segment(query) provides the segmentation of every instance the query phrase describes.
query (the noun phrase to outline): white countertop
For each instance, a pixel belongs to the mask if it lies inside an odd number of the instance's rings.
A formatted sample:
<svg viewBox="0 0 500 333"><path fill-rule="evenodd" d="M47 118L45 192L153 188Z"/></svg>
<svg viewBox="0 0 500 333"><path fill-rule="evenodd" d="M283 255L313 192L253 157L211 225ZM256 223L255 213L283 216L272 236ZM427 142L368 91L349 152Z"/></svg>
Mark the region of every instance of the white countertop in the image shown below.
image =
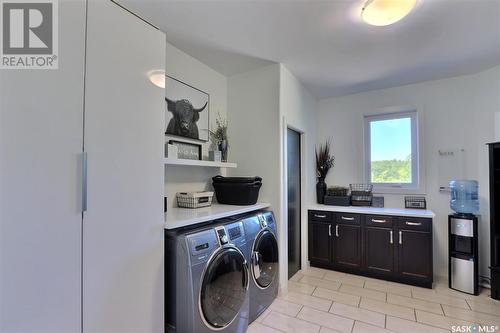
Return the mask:
<svg viewBox="0 0 500 333"><path fill-rule="evenodd" d="M368 207L346 206L334 206L326 205L317 204L309 206L309 210L314 210L338 212L350 213L369 214L381 215L398 216L416 217L427 218L434 218L435 216L434 212L427 210L416 209L394 208L386 208Z"/></svg>
<svg viewBox="0 0 500 333"><path fill-rule="evenodd" d="M244 206L213 204L212 206L195 209L181 208L170 208L166 214L166 220L164 226L165 229L173 229L187 226L201 223L213 220L263 209L270 207L270 204L266 203L258 203L254 205Z"/></svg>

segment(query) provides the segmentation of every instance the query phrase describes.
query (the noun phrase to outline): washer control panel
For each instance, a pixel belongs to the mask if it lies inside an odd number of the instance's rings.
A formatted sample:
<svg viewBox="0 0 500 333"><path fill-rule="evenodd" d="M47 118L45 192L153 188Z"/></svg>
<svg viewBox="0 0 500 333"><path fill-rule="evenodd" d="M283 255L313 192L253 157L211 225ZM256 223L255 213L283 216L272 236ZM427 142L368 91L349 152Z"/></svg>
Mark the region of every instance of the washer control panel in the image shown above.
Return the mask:
<svg viewBox="0 0 500 333"><path fill-rule="evenodd" d="M229 241L229 239L226 233L226 231L224 227L222 226L220 226L215 228L220 244L223 245L227 244Z"/></svg>

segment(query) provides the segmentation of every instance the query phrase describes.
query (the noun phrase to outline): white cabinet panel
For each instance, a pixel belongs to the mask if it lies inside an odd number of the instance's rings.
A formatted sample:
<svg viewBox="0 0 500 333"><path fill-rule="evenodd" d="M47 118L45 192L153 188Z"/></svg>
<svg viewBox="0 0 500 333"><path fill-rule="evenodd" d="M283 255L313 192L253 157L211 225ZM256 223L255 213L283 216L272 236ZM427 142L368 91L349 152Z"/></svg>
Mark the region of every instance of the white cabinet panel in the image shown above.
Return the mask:
<svg viewBox="0 0 500 333"><path fill-rule="evenodd" d="M83 332L163 332L163 297L163 167L164 91L150 83L147 72L156 69L164 69L165 57L165 35L110 1L90 0L88 10L87 58L85 125L85 149L88 153L88 211L84 214L83 231L84 246L83 285Z"/></svg>
<svg viewBox="0 0 500 333"><path fill-rule="evenodd" d="M76 0L72 1L59 0L59 70L0 70L0 332L80 332L81 326L81 234L82 218L80 210L81 192L79 158L82 152L83 134L83 96L85 1Z"/></svg>

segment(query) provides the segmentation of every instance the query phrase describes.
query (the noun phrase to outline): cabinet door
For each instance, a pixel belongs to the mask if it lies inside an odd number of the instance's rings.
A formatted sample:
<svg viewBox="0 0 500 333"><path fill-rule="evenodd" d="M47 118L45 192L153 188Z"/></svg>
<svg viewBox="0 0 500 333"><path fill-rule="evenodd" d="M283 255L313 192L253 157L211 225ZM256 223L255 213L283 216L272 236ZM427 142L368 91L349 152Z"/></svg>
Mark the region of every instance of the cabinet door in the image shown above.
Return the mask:
<svg viewBox="0 0 500 333"><path fill-rule="evenodd" d="M334 252L333 256L335 264L347 267L361 267L361 227L358 225L340 224L336 224L335 227Z"/></svg>
<svg viewBox="0 0 500 333"><path fill-rule="evenodd" d="M85 132L85 149L88 153L88 209L84 216L83 311L83 332L162 332L164 328L163 226L164 150L164 131L165 91L149 82L147 72L156 69L165 69L165 36L161 32L110 1L90 0L88 4L88 15Z"/></svg>
<svg viewBox="0 0 500 333"><path fill-rule="evenodd" d="M399 230L398 237L398 273L404 277L420 279L432 279L432 234L429 232L410 230Z"/></svg>
<svg viewBox="0 0 500 333"><path fill-rule="evenodd" d="M83 102L85 26L85 0L59 1L58 16L59 68L55 70L44 69L34 70L0 69L0 332L81 332L81 239L82 234L81 193L81 159L83 140Z"/></svg>
<svg viewBox="0 0 500 333"><path fill-rule="evenodd" d="M309 226L309 260L314 263L318 263L327 264L331 263L331 238L332 224L323 222L314 221L310 221Z"/></svg>
<svg viewBox="0 0 500 333"><path fill-rule="evenodd" d="M394 231L390 228L365 227L365 232L365 268L369 271L376 273L380 273L385 274L394 272Z"/></svg>

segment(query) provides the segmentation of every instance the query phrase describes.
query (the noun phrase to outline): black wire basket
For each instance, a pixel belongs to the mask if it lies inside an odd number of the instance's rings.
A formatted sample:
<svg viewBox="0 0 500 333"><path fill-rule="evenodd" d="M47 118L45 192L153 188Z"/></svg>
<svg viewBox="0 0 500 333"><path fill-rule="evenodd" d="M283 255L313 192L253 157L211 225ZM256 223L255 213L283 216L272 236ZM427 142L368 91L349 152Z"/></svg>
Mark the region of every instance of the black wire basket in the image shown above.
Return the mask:
<svg viewBox="0 0 500 333"><path fill-rule="evenodd" d="M351 206L371 206L373 197L373 184L350 184L351 200Z"/></svg>

